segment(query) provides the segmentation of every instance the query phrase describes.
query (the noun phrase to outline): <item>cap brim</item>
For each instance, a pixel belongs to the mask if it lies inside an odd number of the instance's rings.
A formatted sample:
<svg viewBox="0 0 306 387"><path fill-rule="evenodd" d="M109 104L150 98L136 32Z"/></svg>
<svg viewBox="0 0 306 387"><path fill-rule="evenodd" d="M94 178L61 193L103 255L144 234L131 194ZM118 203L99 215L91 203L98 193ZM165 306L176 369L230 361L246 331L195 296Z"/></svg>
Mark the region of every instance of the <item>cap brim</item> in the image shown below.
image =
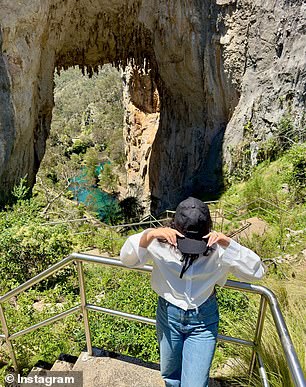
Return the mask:
<svg viewBox="0 0 306 387"><path fill-rule="evenodd" d="M186 238L177 238L177 246L180 251L185 254L201 254L205 252L207 247L207 243L203 240L197 240L188 238L184 237Z"/></svg>

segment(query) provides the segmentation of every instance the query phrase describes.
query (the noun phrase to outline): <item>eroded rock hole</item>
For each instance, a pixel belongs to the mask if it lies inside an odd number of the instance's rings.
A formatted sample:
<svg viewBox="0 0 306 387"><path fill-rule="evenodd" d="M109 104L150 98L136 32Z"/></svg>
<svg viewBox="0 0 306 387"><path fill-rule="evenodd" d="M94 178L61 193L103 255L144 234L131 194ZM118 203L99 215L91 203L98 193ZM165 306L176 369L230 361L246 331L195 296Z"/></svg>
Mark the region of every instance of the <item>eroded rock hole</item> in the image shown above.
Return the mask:
<svg viewBox="0 0 306 387"><path fill-rule="evenodd" d="M42 185L49 203L57 197L61 201L60 191L63 199L72 198L94 212L103 220L107 220L107 209L113 201L120 202L126 195L126 181L123 130L124 111L123 106L123 89L121 76L118 70L109 64L99 68L99 72L90 77L82 75L80 69L72 68L55 75L54 99L55 103L50 133L47 143L46 152L39 170L37 184Z"/></svg>

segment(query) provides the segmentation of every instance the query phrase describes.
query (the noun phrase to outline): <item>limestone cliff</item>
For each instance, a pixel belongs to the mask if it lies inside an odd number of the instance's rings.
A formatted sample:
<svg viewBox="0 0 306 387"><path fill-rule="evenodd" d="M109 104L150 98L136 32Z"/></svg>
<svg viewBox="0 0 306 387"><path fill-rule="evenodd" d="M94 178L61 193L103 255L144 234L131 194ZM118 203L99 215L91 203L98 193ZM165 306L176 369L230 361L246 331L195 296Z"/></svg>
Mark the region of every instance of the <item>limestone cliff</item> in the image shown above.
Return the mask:
<svg viewBox="0 0 306 387"><path fill-rule="evenodd" d="M128 183L127 196L135 196L141 199L143 207L148 211L151 203L150 190L150 183L149 179L150 173L148 170L151 153L156 133L158 129L160 112L159 113L160 105L159 96L156 85L151 76L136 70L130 69L123 75L124 87L125 125L124 133L125 147L125 152L127 160L126 167L128 179Z"/></svg>
<svg viewBox="0 0 306 387"><path fill-rule="evenodd" d="M22 176L28 175L29 184L33 184L43 155L51 121L53 104L53 75L55 67L59 70L75 65L85 68L89 74L103 64L109 62L122 67L131 64L125 79L126 126L125 130L129 192L138 195L156 211L171 207L188 194L216 190L222 181L221 171L222 157L232 169L232 152L245 137L246 126L252 127L252 135L248 139L252 144L254 162L259 144L273 134L282 116L289 111L297 128L304 130L306 59L305 21L306 7L303 0L117 0L103 0L0 0L0 177L2 198Z"/></svg>
<svg viewBox="0 0 306 387"><path fill-rule="evenodd" d="M254 1L244 6L242 2L238 4L234 12L224 18L226 33L221 38L220 42L223 46L224 68L226 73L230 74L235 84L239 85L240 99L233 115L226 128L223 147L225 159L229 164L230 170L233 157L230 150L235 149L247 136L251 142L250 150L252 163L256 163L258 150L266 140L276 135L279 123L284 116L289 117L296 129L305 133L299 137L306 138L305 104L306 100L306 2L297 0L288 0L286 1Z"/></svg>

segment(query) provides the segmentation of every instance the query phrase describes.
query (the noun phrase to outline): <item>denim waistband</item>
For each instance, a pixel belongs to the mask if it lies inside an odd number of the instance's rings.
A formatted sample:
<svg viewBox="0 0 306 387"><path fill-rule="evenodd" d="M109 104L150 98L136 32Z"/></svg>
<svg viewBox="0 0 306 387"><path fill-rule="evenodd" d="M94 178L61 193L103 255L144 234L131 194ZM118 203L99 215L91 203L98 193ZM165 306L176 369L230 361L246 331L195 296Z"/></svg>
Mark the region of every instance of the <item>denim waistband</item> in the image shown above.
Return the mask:
<svg viewBox="0 0 306 387"><path fill-rule="evenodd" d="M161 319L163 318L171 320L176 321L184 325L188 325L189 324L193 325L199 323L207 325L218 322L219 318L218 307L216 298L216 294L214 291L202 304L195 308L185 310L167 301L163 298L159 297L158 303L157 314Z"/></svg>
<svg viewBox="0 0 306 387"><path fill-rule="evenodd" d="M203 303L198 306L194 308L189 308L184 312L191 312L195 311L198 312L198 310L206 304L206 305L216 299L216 290L214 289L210 295ZM170 305L176 308L180 309L182 309L163 298L164 297L159 296L159 302L166 305L166 306Z"/></svg>

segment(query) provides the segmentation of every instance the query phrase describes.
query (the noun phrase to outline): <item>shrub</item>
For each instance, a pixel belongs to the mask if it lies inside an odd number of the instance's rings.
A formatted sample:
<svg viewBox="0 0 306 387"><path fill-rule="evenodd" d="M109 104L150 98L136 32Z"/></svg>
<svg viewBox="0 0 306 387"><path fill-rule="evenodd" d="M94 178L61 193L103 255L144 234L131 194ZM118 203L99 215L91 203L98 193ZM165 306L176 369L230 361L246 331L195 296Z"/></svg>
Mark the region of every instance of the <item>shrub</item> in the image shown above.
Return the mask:
<svg viewBox="0 0 306 387"><path fill-rule="evenodd" d="M299 202L305 202L306 192L306 143L293 146L287 153L285 159L289 162L289 167L285 173L285 179L290 186L294 195L295 200Z"/></svg>
<svg viewBox="0 0 306 387"><path fill-rule="evenodd" d="M115 192L117 188L118 181L118 177L116 175L113 171L113 168L110 163L104 163L103 168L100 173L99 176L99 187L103 190L107 191L108 192Z"/></svg>
<svg viewBox="0 0 306 387"><path fill-rule="evenodd" d="M97 232L95 240L96 246L102 254L103 253L108 253L112 255L113 256L118 256L120 252L120 250L124 242L125 238L120 235L120 234L111 229L106 229L100 228Z"/></svg>
<svg viewBox="0 0 306 387"><path fill-rule="evenodd" d="M0 275L4 286L4 281L15 281L19 283L23 282L34 276L69 254L72 249L71 239L66 227L62 226L53 226L55 227L37 225L33 222L25 225L16 225L3 230L0 234Z"/></svg>
<svg viewBox="0 0 306 387"><path fill-rule="evenodd" d="M25 177L20 179L19 185L14 186L14 187L12 191L12 195L15 199L16 200L23 200L29 198L30 189L27 185L27 178Z"/></svg>
<svg viewBox="0 0 306 387"><path fill-rule="evenodd" d="M90 141L80 139L76 139L73 143L72 147L68 149L69 154L70 153L81 154L85 154L87 149L92 145Z"/></svg>
<svg viewBox="0 0 306 387"><path fill-rule="evenodd" d="M15 352L20 369L24 373L28 373L38 360L42 360L53 363L61 353L68 353L77 356L84 347L85 343L79 331L83 331L83 327L80 321L80 315L76 314L68 317L56 323L41 328L36 331L27 334L13 341ZM5 304L5 311L9 332L13 333L35 324L72 307L78 302L77 298L71 293L67 295L65 289L60 286L56 286L55 288L41 291L30 289ZM0 358L10 363L6 346L0 347ZM40 303L41 307L38 311L34 306L38 300Z"/></svg>
<svg viewBox="0 0 306 387"><path fill-rule="evenodd" d="M235 329L235 325L245 318L249 305L249 299L247 295L243 293L229 289L223 289L217 288L217 297L220 315L220 320L219 333L222 334L231 335Z"/></svg>

